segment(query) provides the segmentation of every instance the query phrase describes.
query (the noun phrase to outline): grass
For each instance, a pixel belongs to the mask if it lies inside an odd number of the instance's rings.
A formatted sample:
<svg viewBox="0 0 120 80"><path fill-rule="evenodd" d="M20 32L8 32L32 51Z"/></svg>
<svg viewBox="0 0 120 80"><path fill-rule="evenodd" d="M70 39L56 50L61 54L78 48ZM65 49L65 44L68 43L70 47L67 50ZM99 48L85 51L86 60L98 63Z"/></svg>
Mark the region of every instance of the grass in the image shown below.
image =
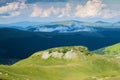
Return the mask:
<svg viewBox="0 0 120 80"><path fill-rule="evenodd" d="M0 79L5 80L83 80L87 79L91 80L92 78L92 76L96 76L98 78L103 78L108 77L112 78L117 77L119 76L120 68L118 65L112 62L108 62L105 60L99 59L101 60L96 59L96 60L91 63L92 64L88 63L86 64L85 62L84 64L82 63L79 65L77 65L73 64L74 65L76 66L72 66L72 64L72 63L71 62L71 66L62 65L58 65L61 67L55 67L55 65L51 67L51 66L30 65L22 66L24 65L19 66L21 65L9 66L0 66L0 72L2 72L1 76L0 74Z"/></svg>
<svg viewBox="0 0 120 80"><path fill-rule="evenodd" d="M78 59L74 59L68 60L62 58L62 59L55 58L51 57L45 60L44 61L41 57L42 52L37 52L28 58L20 61L13 65L9 66L4 65L0 65L0 80L96 80L100 79L105 80L120 80L120 74L119 76L120 70L120 64L115 61L103 56L94 54L90 55L82 54L79 55ZM84 53L89 52L86 47L70 47L70 49L74 49L77 53L82 52ZM57 48L50 50L52 49L45 50L47 51L51 50L51 52L50 53L58 50L62 51L64 49L69 51L68 47L59 47L61 48Z"/></svg>
<svg viewBox="0 0 120 80"><path fill-rule="evenodd" d="M95 53L108 55L116 55L120 53L120 43L110 46L100 49L94 51Z"/></svg>

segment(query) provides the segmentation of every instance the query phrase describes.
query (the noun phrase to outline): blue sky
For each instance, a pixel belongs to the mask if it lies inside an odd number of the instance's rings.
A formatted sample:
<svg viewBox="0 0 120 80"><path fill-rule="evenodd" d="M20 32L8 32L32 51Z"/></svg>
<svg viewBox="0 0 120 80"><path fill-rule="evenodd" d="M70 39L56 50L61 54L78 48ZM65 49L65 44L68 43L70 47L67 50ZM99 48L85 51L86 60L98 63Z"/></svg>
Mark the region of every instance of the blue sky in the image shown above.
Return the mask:
<svg viewBox="0 0 120 80"><path fill-rule="evenodd" d="M72 20L89 21L95 21L100 20L114 22L120 21L120 0L0 0L0 23L9 23L23 21L46 22L58 21L65 20Z"/></svg>

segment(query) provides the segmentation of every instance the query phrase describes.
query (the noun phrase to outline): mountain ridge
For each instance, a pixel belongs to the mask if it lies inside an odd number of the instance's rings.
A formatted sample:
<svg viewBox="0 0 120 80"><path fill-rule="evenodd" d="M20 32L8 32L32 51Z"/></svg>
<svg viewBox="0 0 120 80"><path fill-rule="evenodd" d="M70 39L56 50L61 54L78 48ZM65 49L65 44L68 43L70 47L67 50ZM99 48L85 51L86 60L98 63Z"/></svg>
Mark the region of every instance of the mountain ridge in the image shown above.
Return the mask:
<svg viewBox="0 0 120 80"><path fill-rule="evenodd" d="M87 31L84 29L88 28L90 32L91 31L93 30L90 28L96 27L111 28L119 28L120 27L119 22L115 23L111 23L102 21L90 22L86 22L74 20L67 20L65 21L48 22L45 22L47 23L41 22L32 22L26 21L13 23L5 24L1 24L0 26L1 28L5 27L14 28L22 30L29 30L27 29L28 27L32 29L34 27L35 30L35 26L36 28L35 32L37 29L39 33L41 29L41 27L43 27L50 32L53 32L47 29L50 29L46 26L56 26L58 28L58 32L61 28L62 29L64 30L64 27L66 31L69 32L69 28L68 30L67 27L72 28L73 32L75 31L73 30ZM30 31L34 31L34 30L32 30ZM52 28L54 29L56 28ZM54 31L56 30L52 30Z"/></svg>
<svg viewBox="0 0 120 80"><path fill-rule="evenodd" d="M110 55L114 55L115 56L120 54L120 43L118 43L116 44L102 48L94 51L95 53L107 55L109 56Z"/></svg>
<svg viewBox="0 0 120 80"><path fill-rule="evenodd" d="M110 22L101 21L97 21L94 23L108 23Z"/></svg>
<svg viewBox="0 0 120 80"><path fill-rule="evenodd" d="M35 53L29 57L18 62L10 66L0 65L0 79L5 80L14 80L12 79L18 80L16 79L23 80L57 80L55 79L62 80L100 80L119 80L120 78L119 72L120 73L119 67L120 69L120 64L117 63L116 60L107 58L107 57L92 53L85 47L83 46L67 46L65 47L61 47L53 48L38 52ZM62 53L62 57L61 55Z"/></svg>
<svg viewBox="0 0 120 80"><path fill-rule="evenodd" d="M119 23L112 23L100 21L94 22L85 22L73 20L66 20L68 21L63 21L53 22L46 24L45 24L38 26L29 26L29 28L25 30L29 30L35 32L57 32L60 33L58 32L63 33L69 32L67 33L71 32L75 32L86 31L91 31L95 32L97 30L94 28L120 28L119 25Z"/></svg>

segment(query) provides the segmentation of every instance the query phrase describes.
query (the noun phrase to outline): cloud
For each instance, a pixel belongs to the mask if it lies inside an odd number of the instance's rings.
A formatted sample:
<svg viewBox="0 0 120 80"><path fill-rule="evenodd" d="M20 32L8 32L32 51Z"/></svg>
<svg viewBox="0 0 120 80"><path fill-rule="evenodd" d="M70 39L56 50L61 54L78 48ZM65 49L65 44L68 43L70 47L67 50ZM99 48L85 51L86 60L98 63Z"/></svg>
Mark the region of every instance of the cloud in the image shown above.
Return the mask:
<svg viewBox="0 0 120 80"><path fill-rule="evenodd" d="M72 9L72 5L69 3L67 3L65 7L65 8L60 9L59 11L60 15L57 17L66 17L64 16L69 17L70 17Z"/></svg>
<svg viewBox="0 0 120 80"><path fill-rule="evenodd" d="M101 16L103 18L111 18L120 16L120 11L111 10L109 9L104 9L106 10L102 10L101 13L102 13Z"/></svg>
<svg viewBox="0 0 120 80"><path fill-rule="evenodd" d="M21 12L19 11L27 7L25 3L23 2L13 2L11 3L7 3L7 5L5 6L1 6L0 9L0 13L1 17L10 17L16 16L20 15ZM10 14L8 15L4 15L5 14ZM3 13L3 16L2 15Z"/></svg>
<svg viewBox="0 0 120 80"><path fill-rule="evenodd" d="M30 13L26 12L27 15L30 15L30 17L42 17L46 18L44 17L50 18L48 17L63 18L67 18L65 17L70 18L110 18L118 16L120 16L120 11L112 10L108 7L106 7L108 6L101 1L103 0L77 0L77 2L80 1L86 1L86 3L84 5L80 4L77 3L76 6L74 2L72 3L71 1L73 0L1 0L0 3L7 3L3 6L0 6L0 17L4 18L17 16L21 15L23 10L26 8L28 8ZM66 3L63 3L59 8L58 4L56 7L55 3L51 3L54 4L50 6L49 2L64 2ZM36 2L38 2L48 2L48 6L50 7L47 7L46 3L45 4L46 7L42 7L44 4L40 4ZM33 4L28 4L31 3ZM32 9L32 13L31 11Z"/></svg>
<svg viewBox="0 0 120 80"><path fill-rule="evenodd" d="M66 2L70 0L26 0L26 3L30 3L43 2Z"/></svg>
<svg viewBox="0 0 120 80"><path fill-rule="evenodd" d="M88 17L87 18L93 17L91 18L111 18L115 17L120 16L120 11L112 10L108 8L110 7L106 7L108 6L101 1L103 0L88 0L88 2L84 5L77 5L76 7L75 16L77 17L84 18Z"/></svg>
<svg viewBox="0 0 120 80"><path fill-rule="evenodd" d="M52 13L56 13L56 9L53 7L49 7L51 8L45 9L41 8L36 5L34 5L34 8L32 14L29 16L34 17L49 17Z"/></svg>
<svg viewBox="0 0 120 80"><path fill-rule="evenodd" d="M53 6L50 7L46 9L40 7L36 5L34 5L33 11L31 15L29 16L34 17L48 17L52 16L65 17L63 16L69 17L70 16L71 8L71 4L69 3L67 3L64 8L56 8Z"/></svg>
<svg viewBox="0 0 120 80"><path fill-rule="evenodd" d="M82 18L87 17L95 17L101 15L101 12L104 7L105 7L105 3L104 5L101 0L90 0L84 5L77 5L76 10L75 16L80 17L84 17Z"/></svg>
<svg viewBox="0 0 120 80"><path fill-rule="evenodd" d="M66 3L65 6L60 8L52 6L48 8L44 8L40 7L37 5L34 6L33 11L31 15L31 17L48 17L53 16L61 18L64 17L78 17L82 18L91 17L101 17L103 13L103 9L107 6L104 4L103 4L101 0L88 0L85 5L83 5L79 4L73 7L71 3Z"/></svg>

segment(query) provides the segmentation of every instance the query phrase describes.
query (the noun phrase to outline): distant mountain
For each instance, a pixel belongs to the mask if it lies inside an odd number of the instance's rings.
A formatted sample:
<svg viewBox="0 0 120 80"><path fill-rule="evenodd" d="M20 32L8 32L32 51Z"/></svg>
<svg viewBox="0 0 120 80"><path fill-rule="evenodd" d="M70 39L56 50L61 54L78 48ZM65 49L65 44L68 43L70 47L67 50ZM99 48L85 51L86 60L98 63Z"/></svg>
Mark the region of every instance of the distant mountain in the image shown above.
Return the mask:
<svg viewBox="0 0 120 80"><path fill-rule="evenodd" d="M114 45L103 48L96 50L94 52L99 54L110 55L111 56L112 55L120 55L120 43L116 43L118 44L114 44ZM116 56L118 57L120 56Z"/></svg>
<svg viewBox="0 0 120 80"><path fill-rule="evenodd" d="M26 30L36 32L52 32L65 33L77 32L84 31L94 32L96 30L92 27L86 26L82 26L78 23L75 23L71 24L65 25L67 24L63 25L65 24L52 24L37 26L30 26L25 29ZM68 25L69 25L69 26L68 27Z"/></svg>
<svg viewBox="0 0 120 80"><path fill-rule="evenodd" d="M97 23L107 23L109 22L99 21L94 22Z"/></svg>
<svg viewBox="0 0 120 80"><path fill-rule="evenodd" d="M113 23L113 26L116 26L120 28L120 21L119 21L115 23Z"/></svg>
<svg viewBox="0 0 120 80"><path fill-rule="evenodd" d="M10 26L6 24L0 24L0 28L5 28Z"/></svg>
<svg viewBox="0 0 120 80"><path fill-rule="evenodd" d="M120 25L120 21L119 21L117 22L115 23L119 23Z"/></svg>
<svg viewBox="0 0 120 80"><path fill-rule="evenodd" d="M70 20L66 21L52 22L47 24L47 23L42 25L36 26L30 26L24 29L25 30L36 32L51 32L66 33L76 32L85 31L93 32L98 31L94 28L102 28L100 27L105 28L120 28L119 25L120 27L120 25L116 23L116 24L106 22L100 21L98 21L94 23L89 22L85 22L73 20Z"/></svg>
<svg viewBox="0 0 120 80"><path fill-rule="evenodd" d="M46 23L41 22L43 23L39 22L30 22L26 21L13 23L9 24L0 24L0 28L4 28L5 27L18 29L23 30L35 32L53 32L68 33L75 32L86 31L90 31L94 32L97 30L93 28L97 28L95 27L100 28L98 27L107 28L120 28L120 26L119 22L115 23L110 23L102 21L97 21L93 23L91 22L85 22L74 20L67 20L65 21L49 22L50 23L46 22Z"/></svg>
<svg viewBox="0 0 120 80"><path fill-rule="evenodd" d="M6 24L0 24L0 27L4 27L15 28L19 28L19 30L21 26L21 30L22 29L29 26L34 26L44 24L44 23L39 22L35 22L23 21L24 22L19 22Z"/></svg>
<svg viewBox="0 0 120 80"><path fill-rule="evenodd" d="M43 24L39 22L35 22L23 21L24 22L19 22L8 24L10 26L21 26L22 27L33 26Z"/></svg>
<svg viewBox="0 0 120 80"><path fill-rule="evenodd" d="M65 21L53 22L46 24L38 26L30 26L25 29L30 31L37 32L51 32L66 33L76 32L85 31L95 31L95 29L93 27L85 26L86 23L84 22L73 20L67 20L69 21Z"/></svg>
<svg viewBox="0 0 120 80"><path fill-rule="evenodd" d="M60 25L71 26L76 23L78 24L81 23L81 24L84 23L85 23L85 22L74 20L65 20L67 21L62 21L52 22L49 24L53 25L57 25L55 24Z"/></svg>

